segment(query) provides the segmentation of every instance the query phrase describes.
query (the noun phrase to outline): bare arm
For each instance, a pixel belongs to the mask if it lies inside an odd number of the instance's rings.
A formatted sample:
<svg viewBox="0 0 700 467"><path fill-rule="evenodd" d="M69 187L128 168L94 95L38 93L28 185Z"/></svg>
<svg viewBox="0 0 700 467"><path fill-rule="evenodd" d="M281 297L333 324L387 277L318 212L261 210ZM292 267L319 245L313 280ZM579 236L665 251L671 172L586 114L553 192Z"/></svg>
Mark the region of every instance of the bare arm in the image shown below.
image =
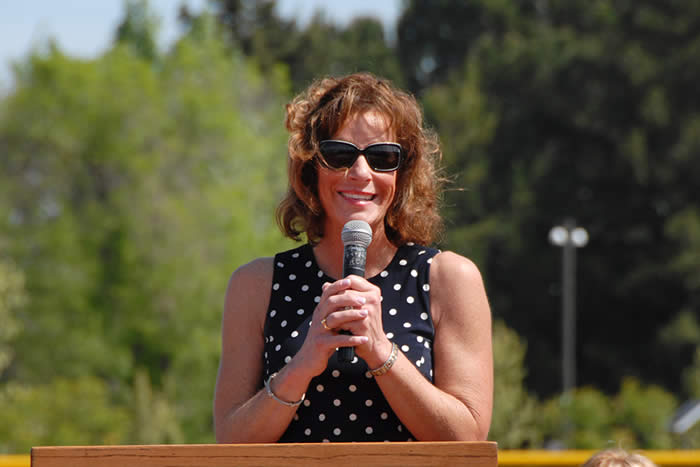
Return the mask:
<svg viewBox="0 0 700 467"><path fill-rule="evenodd" d="M268 397L261 385L265 314L268 304L273 269L272 258L262 258L243 266L234 272L228 284L222 323L222 348L214 401L214 417L216 438L218 443L275 442L282 435L293 417L296 409L282 405Z"/></svg>
<svg viewBox="0 0 700 467"><path fill-rule="evenodd" d="M408 429L420 440L483 440L487 437L491 419L493 383L493 372L490 312L480 273L472 262L454 253L445 252L436 256L431 267L431 312L435 322L436 332L433 350L434 385L425 379L402 353L390 372L376 378L381 389L394 411ZM371 368L382 364L382 360L367 361ZM385 347L384 355L388 355L391 347Z"/></svg>

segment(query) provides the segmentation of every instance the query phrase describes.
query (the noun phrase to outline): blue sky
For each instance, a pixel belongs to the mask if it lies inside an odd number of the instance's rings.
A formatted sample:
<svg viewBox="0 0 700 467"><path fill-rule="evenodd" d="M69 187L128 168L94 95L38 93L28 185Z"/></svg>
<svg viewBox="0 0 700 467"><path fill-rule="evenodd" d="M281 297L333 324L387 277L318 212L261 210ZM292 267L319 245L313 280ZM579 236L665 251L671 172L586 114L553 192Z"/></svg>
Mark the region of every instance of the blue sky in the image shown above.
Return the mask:
<svg viewBox="0 0 700 467"><path fill-rule="evenodd" d="M34 47L42 44L49 38L54 38L65 53L78 57L89 58L101 53L110 44L114 30L123 13L124 0L0 0L0 91L10 86L10 61L21 59ZM359 15L372 15L381 19L388 28L394 27L400 8L400 0L278 0L279 11L284 16L297 18L302 22L308 19L316 9L323 8L330 19L342 24ZM149 0L150 5L162 19L159 42L163 48L179 35L176 18L179 5L186 4L197 12L207 4L207 0Z"/></svg>

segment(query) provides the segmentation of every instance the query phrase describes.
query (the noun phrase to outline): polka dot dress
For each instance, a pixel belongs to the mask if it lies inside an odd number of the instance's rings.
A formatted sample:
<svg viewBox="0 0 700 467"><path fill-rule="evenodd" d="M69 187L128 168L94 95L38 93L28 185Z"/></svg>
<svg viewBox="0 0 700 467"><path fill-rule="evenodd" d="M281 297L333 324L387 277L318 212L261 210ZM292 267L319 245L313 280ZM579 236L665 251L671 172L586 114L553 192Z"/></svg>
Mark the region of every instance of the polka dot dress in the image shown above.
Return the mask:
<svg viewBox="0 0 700 467"><path fill-rule="evenodd" d="M363 360L357 357L350 363L339 362L334 352L325 371L312 380L306 392L306 400L299 408L288 428L279 441L288 442L408 441L413 439L412 434L403 426L390 407ZM432 349L434 330L429 307L429 267L438 250L412 244L408 244L399 248L394 258L385 270L368 281L381 288L383 321L385 333L429 381L433 380L432 363ZM322 283L336 280L323 273L316 264L311 245L306 245L276 255L270 303L265 323L264 378L284 367L302 346L308 330L313 312L320 299Z"/></svg>

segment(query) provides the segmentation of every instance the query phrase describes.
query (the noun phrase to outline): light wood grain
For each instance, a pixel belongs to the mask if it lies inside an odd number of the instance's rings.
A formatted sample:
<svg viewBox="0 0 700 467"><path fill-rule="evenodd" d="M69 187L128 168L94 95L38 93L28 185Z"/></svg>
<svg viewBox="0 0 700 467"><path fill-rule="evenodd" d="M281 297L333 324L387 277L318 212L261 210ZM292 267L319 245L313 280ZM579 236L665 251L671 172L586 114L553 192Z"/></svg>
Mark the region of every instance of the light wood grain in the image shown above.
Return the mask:
<svg viewBox="0 0 700 467"><path fill-rule="evenodd" d="M292 444L184 445L93 446L35 447L31 451L32 467L153 467L157 466L180 467L245 466L289 466L293 465L346 467L397 466L456 466L497 467L497 444L493 442L407 442L403 443L314 443Z"/></svg>

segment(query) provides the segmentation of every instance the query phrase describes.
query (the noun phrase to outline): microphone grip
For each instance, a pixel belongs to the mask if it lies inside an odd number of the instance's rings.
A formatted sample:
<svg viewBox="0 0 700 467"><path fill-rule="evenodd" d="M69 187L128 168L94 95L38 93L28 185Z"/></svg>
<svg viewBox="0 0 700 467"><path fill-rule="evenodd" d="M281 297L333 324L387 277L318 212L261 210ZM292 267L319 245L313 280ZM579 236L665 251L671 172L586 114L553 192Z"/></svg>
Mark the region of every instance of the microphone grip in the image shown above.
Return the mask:
<svg viewBox="0 0 700 467"><path fill-rule="evenodd" d="M337 352L337 356L339 361L345 363L350 363L355 357L354 347L340 347ZM353 335L349 331L341 330L338 334Z"/></svg>
<svg viewBox="0 0 700 467"><path fill-rule="evenodd" d="M355 245L346 245L344 250L343 267L343 277L347 277L349 275L356 275L362 277L365 275L366 249L367 248ZM345 363L350 363L355 357L354 347L340 347L338 350L338 361ZM352 335L349 331L341 330L338 334Z"/></svg>
<svg viewBox="0 0 700 467"><path fill-rule="evenodd" d="M343 277L353 274L362 277L365 275L366 251L365 247L350 244L352 245L346 245L344 249L343 264Z"/></svg>

